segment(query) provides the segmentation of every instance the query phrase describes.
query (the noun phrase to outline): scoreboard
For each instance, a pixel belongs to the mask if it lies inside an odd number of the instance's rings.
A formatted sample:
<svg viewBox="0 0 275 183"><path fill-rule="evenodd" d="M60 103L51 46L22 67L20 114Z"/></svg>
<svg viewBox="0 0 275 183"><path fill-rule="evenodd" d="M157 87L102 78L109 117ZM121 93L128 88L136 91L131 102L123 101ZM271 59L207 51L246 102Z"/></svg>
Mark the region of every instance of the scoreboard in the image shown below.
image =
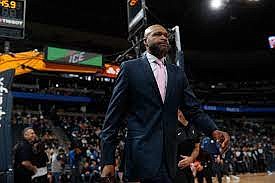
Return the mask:
<svg viewBox="0 0 275 183"><path fill-rule="evenodd" d="M26 0L0 0L0 37L16 39L22 39L24 38L25 24L25 18L26 4Z"/></svg>

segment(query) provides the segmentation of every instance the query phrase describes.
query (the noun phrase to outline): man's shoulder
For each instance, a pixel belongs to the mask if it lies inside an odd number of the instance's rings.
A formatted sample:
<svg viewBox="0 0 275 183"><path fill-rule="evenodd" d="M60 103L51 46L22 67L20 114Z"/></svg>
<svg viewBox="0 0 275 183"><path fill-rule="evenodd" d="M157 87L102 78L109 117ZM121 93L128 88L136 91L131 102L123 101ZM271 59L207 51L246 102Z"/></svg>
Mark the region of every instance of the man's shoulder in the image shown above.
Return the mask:
<svg viewBox="0 0 275 183"><path fill-rule="evenodd" d="M13 150L14 155L15 154L19 152L22 148L23 146L23 142L18 142L18 143L14 145Z"/></svg>
<svg viewBox="0 0 275 183"><path fill-rule="evenodd" d="M28 154L33 152L32 145L26 141L22 141L18 143L14 146L13 151L14 156L21 156L25 154L26 153Z"/></svg>
<svg viewBox="0 0 275 183"><path fill-rule="evenodd" d="M15 145L15 148L32 148L32 146L28 141L24 140L23 140L19 142Z"/></svg>
<svg viewBox="0 0 275 183"><path fill-rule="evenodd" d="M181 68L175 64L171 63L166 64L169 65L171 68L176 70L180 70Z"/></svg>
<svg viewBox="0 0 275 183"><path fill-rule="evenodd" d="M141 62L146 60L146 57L141 57L139 58L133 59L122 62L122 65L127 66L133 66L138 65L143 63Z"/></svg>

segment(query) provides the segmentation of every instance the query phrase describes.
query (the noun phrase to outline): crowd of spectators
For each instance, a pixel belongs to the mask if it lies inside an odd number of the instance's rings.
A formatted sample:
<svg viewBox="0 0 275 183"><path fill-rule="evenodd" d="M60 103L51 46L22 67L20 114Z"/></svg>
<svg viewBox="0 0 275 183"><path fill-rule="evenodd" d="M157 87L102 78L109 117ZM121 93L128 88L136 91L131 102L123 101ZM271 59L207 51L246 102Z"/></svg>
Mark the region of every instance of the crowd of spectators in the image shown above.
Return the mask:
<svg viewBox="0 0 275 183"><path fill-rule="evenodd" d="M18 86L14 85L14 89L21 91L44 93L57 95L82 96L89 96L95 98L95 104L86 110L90 112L100 113L103 115L87 115L86 111L82 111L77 115L69 115L65 104L62 106L65 110L61 113L56 113L55 118L50 120L48 115L44 115L40 112L30 111L19 111L14 108L13 119L12 119L14 126L20 126L25 127L32 126L44 144L44 149L49 158L48 166L50 182L68 182L77 180L81 182L96 182L99 178L101 169L100 164L100 138L104 115L112 90L112 82L106 82L100 79L96 80L87 85L87 81L75 85L74 81L66 83L59 80L53 81L42 87L32 83L23 87L19 84ZM247 120L224 120L222 115L212 115L219 122L219 126L223 131L228 131L231 136L231 144L229 149L221 159L223 174L228 175L237 175L245 173L249 173L266 172L270 175L274 169L274 140L275 135L271 128L265 126L265 124ZM195 91L199 96L203 103L208 104L210 98L206 96L220 96L223 105L227 95L232 104L244 104L249 98L240 101L240 95L232 101L232 96L235 96L234 92L255 92L250 90L249 83L227 85L223 84L204 85L195 83ZM127 134L125 130L119 132L120 134L117 140L120 142L116 154L116 169L120 171L121 155L123 151L123 137ZM55 128L52 124L60 127L65 133L69 140L67 144L60 144L52 129ZM273 91L273 83L262 84L262 82L256 82L255 87L260 85L268 91ZM228 86L231 92L227 93L220 93L228 90ZM260 96L270 96L265 93ZM262 91L258 88L257 92Z"/></svg>
<svg viewBox="0 0 275 183"><path fill-rule="evenodd" d="M91 97L100 95L101 96L109 96L113 86L114 79L100 77L82 76L75 78L67 78L65 77L61 79L53 77L52 79L46 78L41 78L37 77L34 79L29 76L25 76L25 78L20 78L20 80L15 80L12 86L12 90L15 91L27 92L45 94L57 95L68 96L91 96Z"/></svg>
<svg viewBox="0 0 275 183"><path fill-rule="evenodd" d="M195 93L201 101L202 104L228 106L232 105L239 106L239 105L246 106L274 106L275 104L274 92L275 92L275 80L265 81L266 80L260 81L242 81L238 82L234 81L230 82L204 82L194 81L190 81Z"/></svg>
<svg viewBox="0 0 275 183"><path fill-rule="evenodd" d="M99 180L101 167L100 164L101 159L100 148L100 138L103 121L102 117L93 118L89 118L65 116L59 116L59 125L63 128L67 135L70 139L71 143L69 155L69 163L72 170L72 178L80 180L84 182L95 182ZM117 150L117 156L117 161L121 160L119 156L122 149L121 148ZM120 131L120 135L118 141L122 139L124 133ZM117 167L118 169L119 162L117 162Z"/></svg>
<svg viewBox="0 0 275 183"><path fill-rule="evenodd" d="M39 112L32 114L28 112L15 112L13 116L13 124L17 126L29 126L33 127L39 137L44 143L44 149L49 158L48 166L49 168L49 176L53 182L63 181L63 182L75 180L79 180L81 182L96 182L100 176L100 137L103 120L103 117L78 117L62 115L58 116L57 123L64 131L69 138L70 142L67 148L61 146L52 131L53 127L49 119L45 119ZM272 133L272 129L264 127L263 125L258 123L245 121L225 121L223 123L219 123L220 129L227 129L231 136L231 144L229 149L222 157L222 170L225 175L237 175L245 173L249 173L266 172L271 175L274 164L274 133ZM120 154L121 156L123 145L123 138L126 131L122 131L119 139L120 143L116 154L117 160L117 170L119 170L119 166L121 159ZM65 173L65 164L68 164L69 170L68 177Z"/></svg>
<svg viewBox="0 0 275 183"><path fill-rule="evenodd" d="M236 121L232 120L220 124L220 129L227 129L231 136L231 144L229 150L221 157L222 163L221 169L225 175L237 175L245 173L249 173L266 172L271 175L274 164L274 134L272 134L272 130L258 123L253 122ZM102 123L102 119L99 120L95 119L74 118L72 117L60 116L60 124L70 138L72 143L77 145L79 152L79 160L78 158L80 176L82 181L90 181L95 179L95 177L99 175L100 169L100 146L99 142ZM117 152L117 170L119 170L119 164L121 160L120 154L121 154L123 146L123 138L125 131L120 133L120 143ZM73 164L70 165L73 169ZM71 150L78 151L73 149Z"/></svg>
<svg viewBox="0 0 275 183"><path fill-rule="evenodd" d="M274 150L275 144L274 137L275 135L271 128L268 128L263 124L252 122L237 122L233 120L223 125L223 128L229 129L231 136L231 146L225 155L225 163L227 170L233 174L251 173L264 172L271 174L272 170L272 166L274 166Z"/></svg>
<svg viewBox="0 0 275 183"><path fill-rule="evenodd" d="M59 116L59 125L63 128L67 135L70 139L71 143L69 155L69 163L74 175L73 176L74 179L80 179L88 182L93 181L99 178L100 166L100 139L101 127L102 121L99 121L99 119L95 119L89 118L89 120L82 117Z"/></svg>

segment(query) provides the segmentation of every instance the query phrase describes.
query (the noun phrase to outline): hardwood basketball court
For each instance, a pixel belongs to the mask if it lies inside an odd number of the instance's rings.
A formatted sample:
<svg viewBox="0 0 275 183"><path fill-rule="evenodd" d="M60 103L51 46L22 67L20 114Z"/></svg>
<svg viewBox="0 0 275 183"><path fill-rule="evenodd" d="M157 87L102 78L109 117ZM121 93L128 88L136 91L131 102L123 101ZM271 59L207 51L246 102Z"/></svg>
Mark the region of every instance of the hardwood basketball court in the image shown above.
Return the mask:
<svg viewBox="0 0 275 183"><path fill-rule="evenodd" d="M275 183L275 175L274 171L272 175L268 175L267 173L248 174L239 175L238 177L240 178L239 180L235 180L231 177L230 176L230 181L227 181L224 175L222 182L225 183ZM217 179L215 178L213 178L213 183L218 183Z"/></svg>

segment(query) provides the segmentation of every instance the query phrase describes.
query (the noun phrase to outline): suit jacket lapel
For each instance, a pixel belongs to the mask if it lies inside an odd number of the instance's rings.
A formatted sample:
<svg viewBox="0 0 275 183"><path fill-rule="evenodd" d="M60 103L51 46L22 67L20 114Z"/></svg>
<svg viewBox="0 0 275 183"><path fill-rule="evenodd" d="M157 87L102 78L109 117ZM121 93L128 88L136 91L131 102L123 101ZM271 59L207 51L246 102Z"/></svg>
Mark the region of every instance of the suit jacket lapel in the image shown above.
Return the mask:
<svg viewBox="0 0 275 183"><path fill-rule="evenodd" d="M147 81L149 85L153 87L153 89L161 102L162 103L163 103L162 101L161 94L160 94L156 79L155 78L154 74L152 70L149 62L145 56L141 58L143 63L144 69L145 80Z"/></svg>
<svg viewBox="0 0 275 183"><path fill-rule="evenodd" d="M175 81L174 75L173 74L172 69L170 64L166 64L167 76L167 84L165 98L165 103L168 99L169 95L170 95L173 88L173 84Z"/></svg>

